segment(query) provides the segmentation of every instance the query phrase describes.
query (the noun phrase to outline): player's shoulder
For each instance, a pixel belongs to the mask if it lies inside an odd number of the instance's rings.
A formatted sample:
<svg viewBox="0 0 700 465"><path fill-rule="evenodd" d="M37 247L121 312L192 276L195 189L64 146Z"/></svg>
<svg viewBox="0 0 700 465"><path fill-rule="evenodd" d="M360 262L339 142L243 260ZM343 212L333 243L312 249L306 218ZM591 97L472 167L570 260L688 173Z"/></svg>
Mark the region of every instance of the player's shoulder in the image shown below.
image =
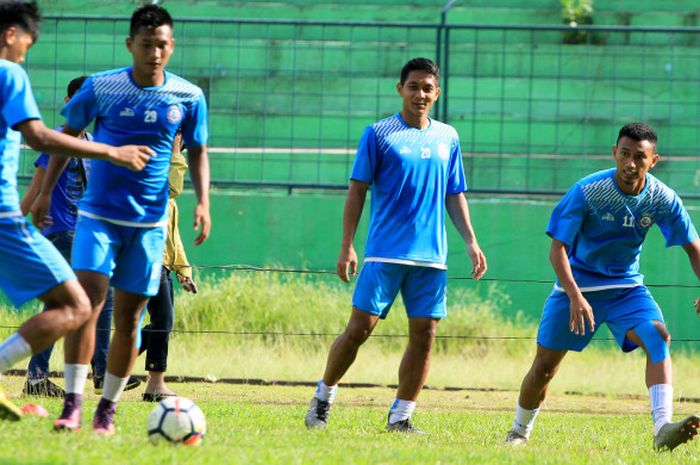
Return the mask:
<svg viewBox="0 0 700 465"><path fill-rule="evenodd" d="M3 79L3 81L20 79L24 80L28 80L28 76L26 72L23 67L18 64L8 60L0 59L0 75Z"/></svg>
<svg viewBox="0 0 700 465"><path fill-rule="evenodd" d="M590 174L578 180L574 185L586 190L610 187L614 186L614 176L615 168L611 168L609 169L601 170Z"/></svg>
<svg viewBox="0 0 700 465"><path fill-rule="evenodd" d="M175 93L182 97L198 98L203 94L203 90L198 86L192 83L179 75L166 71L166 76L167 78L163 90L166 91Z"/></svg>
<svg viewBox="0 0 700 465"><path fill-rule="evenodd" d="M430 128L432 132L442 136L453 138L458 138L458 134L456 129L452 126L448 124L431 118L431 123Z"/></svg>
<svg viewBox="0 0 700 465"><path fill-rule="evenodd" d="M393 130L401 128L403 125L401 120L397 113L388 117L379 120L369 126L375 133L379 133Z"/></svg>
<svg viewBox="0 0 700 465"><path fill-rule="evenodd" d="M660 200L672 201L677 195L675 191L670 187L650 173L647 173L646 178L648 185L648 190L652 195L655 199Z"/></svg>
<svg viewBox="0 0 700 465"><path fill-rule="evenodd" d="M92 85L96 91L114 91L118 89L123 89L123 84L130 82L130 78L127 66L123 68L120 68L97 72L89 76L86 83L83 87Z"/></svg>

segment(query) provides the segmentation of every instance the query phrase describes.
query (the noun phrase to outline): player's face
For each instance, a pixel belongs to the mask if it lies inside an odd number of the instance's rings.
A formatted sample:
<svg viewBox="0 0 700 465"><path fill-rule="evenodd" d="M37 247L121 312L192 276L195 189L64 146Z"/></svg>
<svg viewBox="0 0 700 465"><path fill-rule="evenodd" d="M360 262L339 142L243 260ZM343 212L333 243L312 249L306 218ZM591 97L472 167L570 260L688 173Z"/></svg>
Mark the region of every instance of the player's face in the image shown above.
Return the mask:
<svg viewBox="0 0 700 465"><path fill-rule="evenodd" d="M440 95L440 89L434 75L422 70L414 70L409 73L403 85L401 83L397 84L397 90L403 100L403 109L402 114L411 118L421 120L426 119L431 108Z"/></svg>
<svg viewBox="0 0 700 465"><path fill-rule="evenodd" d="M644 185L646 175L651 168L657 163L659 156L656 152L656 145L647 140L637 141L623 136L613 148L613 155L616 162L616 180L619 186L625 193L632 194L636 194L640 192Z"/></svg>
<svg viewBox="0 0 700 465"><path fill-rule="evenodd" d="M32 35L24 31L20 28L13 26L6 29L3 34L3 38L5 53L4 58L12 62L20 64L25 61L25 57L27 52L34 42Z"/></svg>
<svg viewBox="0 0 700 465"><path fill-rule="evenodd" d="M133 67L137 74L149 76L161 76L171 56L174 48L174 41L171 26L164 25L154 29L149 29L145 27L140 28L137 34L132 37L127 38L127 46L133 57Z"/></svg>

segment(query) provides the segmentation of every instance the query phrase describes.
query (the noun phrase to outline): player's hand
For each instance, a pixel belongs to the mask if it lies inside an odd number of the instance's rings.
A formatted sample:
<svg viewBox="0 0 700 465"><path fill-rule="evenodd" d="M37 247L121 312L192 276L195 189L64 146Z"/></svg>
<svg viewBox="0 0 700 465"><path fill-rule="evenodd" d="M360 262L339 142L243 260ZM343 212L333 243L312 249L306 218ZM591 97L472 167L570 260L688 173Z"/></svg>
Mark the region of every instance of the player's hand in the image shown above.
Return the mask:
<svg viewBox="0 0 700 465"><path fill-rule="evenodd" d="M355 276L357 272L357 267L358 261L356 253L353 246L351 244L349 248L342 247L338 258L336 271L341 280L348 283L350 282L350 275Z"/></svg>
<svg viewBox="0 0 700 465"><path fill-rule="evenodd" d="M700 297L696 299L693 304L696 310L696 315L700 316Z"/></svg>
<svg viewBox="0 0 700 465"><path fill-rule="evenodd" d="M195 208L194 215L194 230L196 231L201 230L194 242L197 246L201 244L209 237L211 226L211 220L209 208L199 203Z"/></svg>
<svg viewBox="0 0 700 465"><path fill-rule="evenodd" d="M111 151L108 157L108 160L113 163L127 168L133 171L139 171L143 170L150 158L154 157L155 153L151 148L144 146L124 145L126 146L117 147Z"/></svg>
<svg viewBox="0 0 700 465"><path fill-rule="evenodd" d="M51 195L41 192L35 199L31 206L30 211L32 214L32 221L35 226L41 230L52 225L53 224L51 216L48 214L51 204Z"/></svg>
<svg viewBox="0 0 700 465"><path fill-rule="evenodd" d="M472 268L471 273L473 279L478 280L484 275L487 270L487 262L484 254L475 240L474 242L467 247L467 252L472 264Z"/></svg>
<svg viewBox="0 0 700 465"><path fill-rule="evenodd" d="M175 273L178 281L186 292L191 292L189 293L197 294L198 288L195 282L190 277L182 275Z"/></svg>
<svg viewBox="0 0 700 465"><path fill-rule="evenodd" d="M578 297L580 298L571 299L570 308L570 331L578 335L586 335L586 321L591 332L595 331L595 323L593 311L591 306L583 296Z"/></svg>

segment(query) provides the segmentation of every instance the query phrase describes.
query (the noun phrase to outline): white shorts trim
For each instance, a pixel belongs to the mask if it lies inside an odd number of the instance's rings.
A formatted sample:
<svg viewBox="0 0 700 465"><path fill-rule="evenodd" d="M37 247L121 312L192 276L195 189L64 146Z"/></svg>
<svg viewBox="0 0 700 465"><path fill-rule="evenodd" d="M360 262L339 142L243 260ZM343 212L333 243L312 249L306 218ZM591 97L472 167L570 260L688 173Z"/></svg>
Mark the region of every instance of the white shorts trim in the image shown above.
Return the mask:
<svg viewBox="0 0 700 465"><path fill-rule="evenodd" d="M21 212L22 211L8 211L4 212L0 212L0 218L8 218L20 216L23 216Z"/></svg>
<svg viewBox="0 0 700 465"><path fill-rule="evenodd" d="M88 218L105 221L114 224L121 226L133 227L142 228L149 228L167 226L168 222L167 219L157 222L147 223L135 222L120 220L113 219L104 217L88 212L79 209L79 215L84 216Z"/></svg>
<svg viewBox="0 0 700 465"><path fill-rule="evenodd" d="M387 263L426 267L435 268L443 270L447 270L447 266L446 264L431 262L426 262L410 260L390 258L374 257L365 257L364 262L374 262Z"/></svg>
<svg viewBox="0 0 700 465"><path fill-rule="evenodd" d="M631 288L636 287L644 285L640 283L630 283L628 284L616 284L596 286L582 287L579 288L581 292L592 292L604 290L614 289ZM553 289L559 292L566 292L560 285L555 284Z"/></svg>

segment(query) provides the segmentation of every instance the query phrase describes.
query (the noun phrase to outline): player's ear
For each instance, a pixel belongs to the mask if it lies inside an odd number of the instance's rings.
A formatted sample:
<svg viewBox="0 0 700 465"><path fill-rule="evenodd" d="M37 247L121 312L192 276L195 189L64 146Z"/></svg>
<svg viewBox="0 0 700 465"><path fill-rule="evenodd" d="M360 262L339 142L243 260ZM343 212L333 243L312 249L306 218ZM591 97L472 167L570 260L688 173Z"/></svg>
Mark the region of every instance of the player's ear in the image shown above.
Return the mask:
<svg viewBox="0 0 700 465"><path fill-rule="evenodd" d="M396 88L398 94L401 95L402 87L403 87L401 83L399 83L401 82L397 83Z"/></svg>
<svg viewBox="0 0 700 465"><path fill-rule="evenodd" d="M4 30L0 36L0 45L5 45L3 46L12 45L16 41L18 32L16 26L10 26Z"/></svg>
<svg viewBox="0 0 700 465"><path fill-rule="evenodd" d="M131 51L132 53L132 45L133 41L131 37L127 37L125 41L126 46L130 53Z"/></svg>
<svg viewBox="0 0 700 465"><path fill-rule="evenodd" d="M612 147L612 153L614 159L616 153L617 147L617 146L615 143Z"/></svg>
<svg viewBox="0 0 700 465"><path fill-rule="evenodd" d="M659 160L660 157L658 153L654 153L650 167L651 168L652 168L656 165Z"/></svg>
<svg viewBox="0 0 700 465"><path fill-rule="evenodd" d="M435 101L436 100L437 100L441 94L441 87L438 85L436 89Z"/></svg>

